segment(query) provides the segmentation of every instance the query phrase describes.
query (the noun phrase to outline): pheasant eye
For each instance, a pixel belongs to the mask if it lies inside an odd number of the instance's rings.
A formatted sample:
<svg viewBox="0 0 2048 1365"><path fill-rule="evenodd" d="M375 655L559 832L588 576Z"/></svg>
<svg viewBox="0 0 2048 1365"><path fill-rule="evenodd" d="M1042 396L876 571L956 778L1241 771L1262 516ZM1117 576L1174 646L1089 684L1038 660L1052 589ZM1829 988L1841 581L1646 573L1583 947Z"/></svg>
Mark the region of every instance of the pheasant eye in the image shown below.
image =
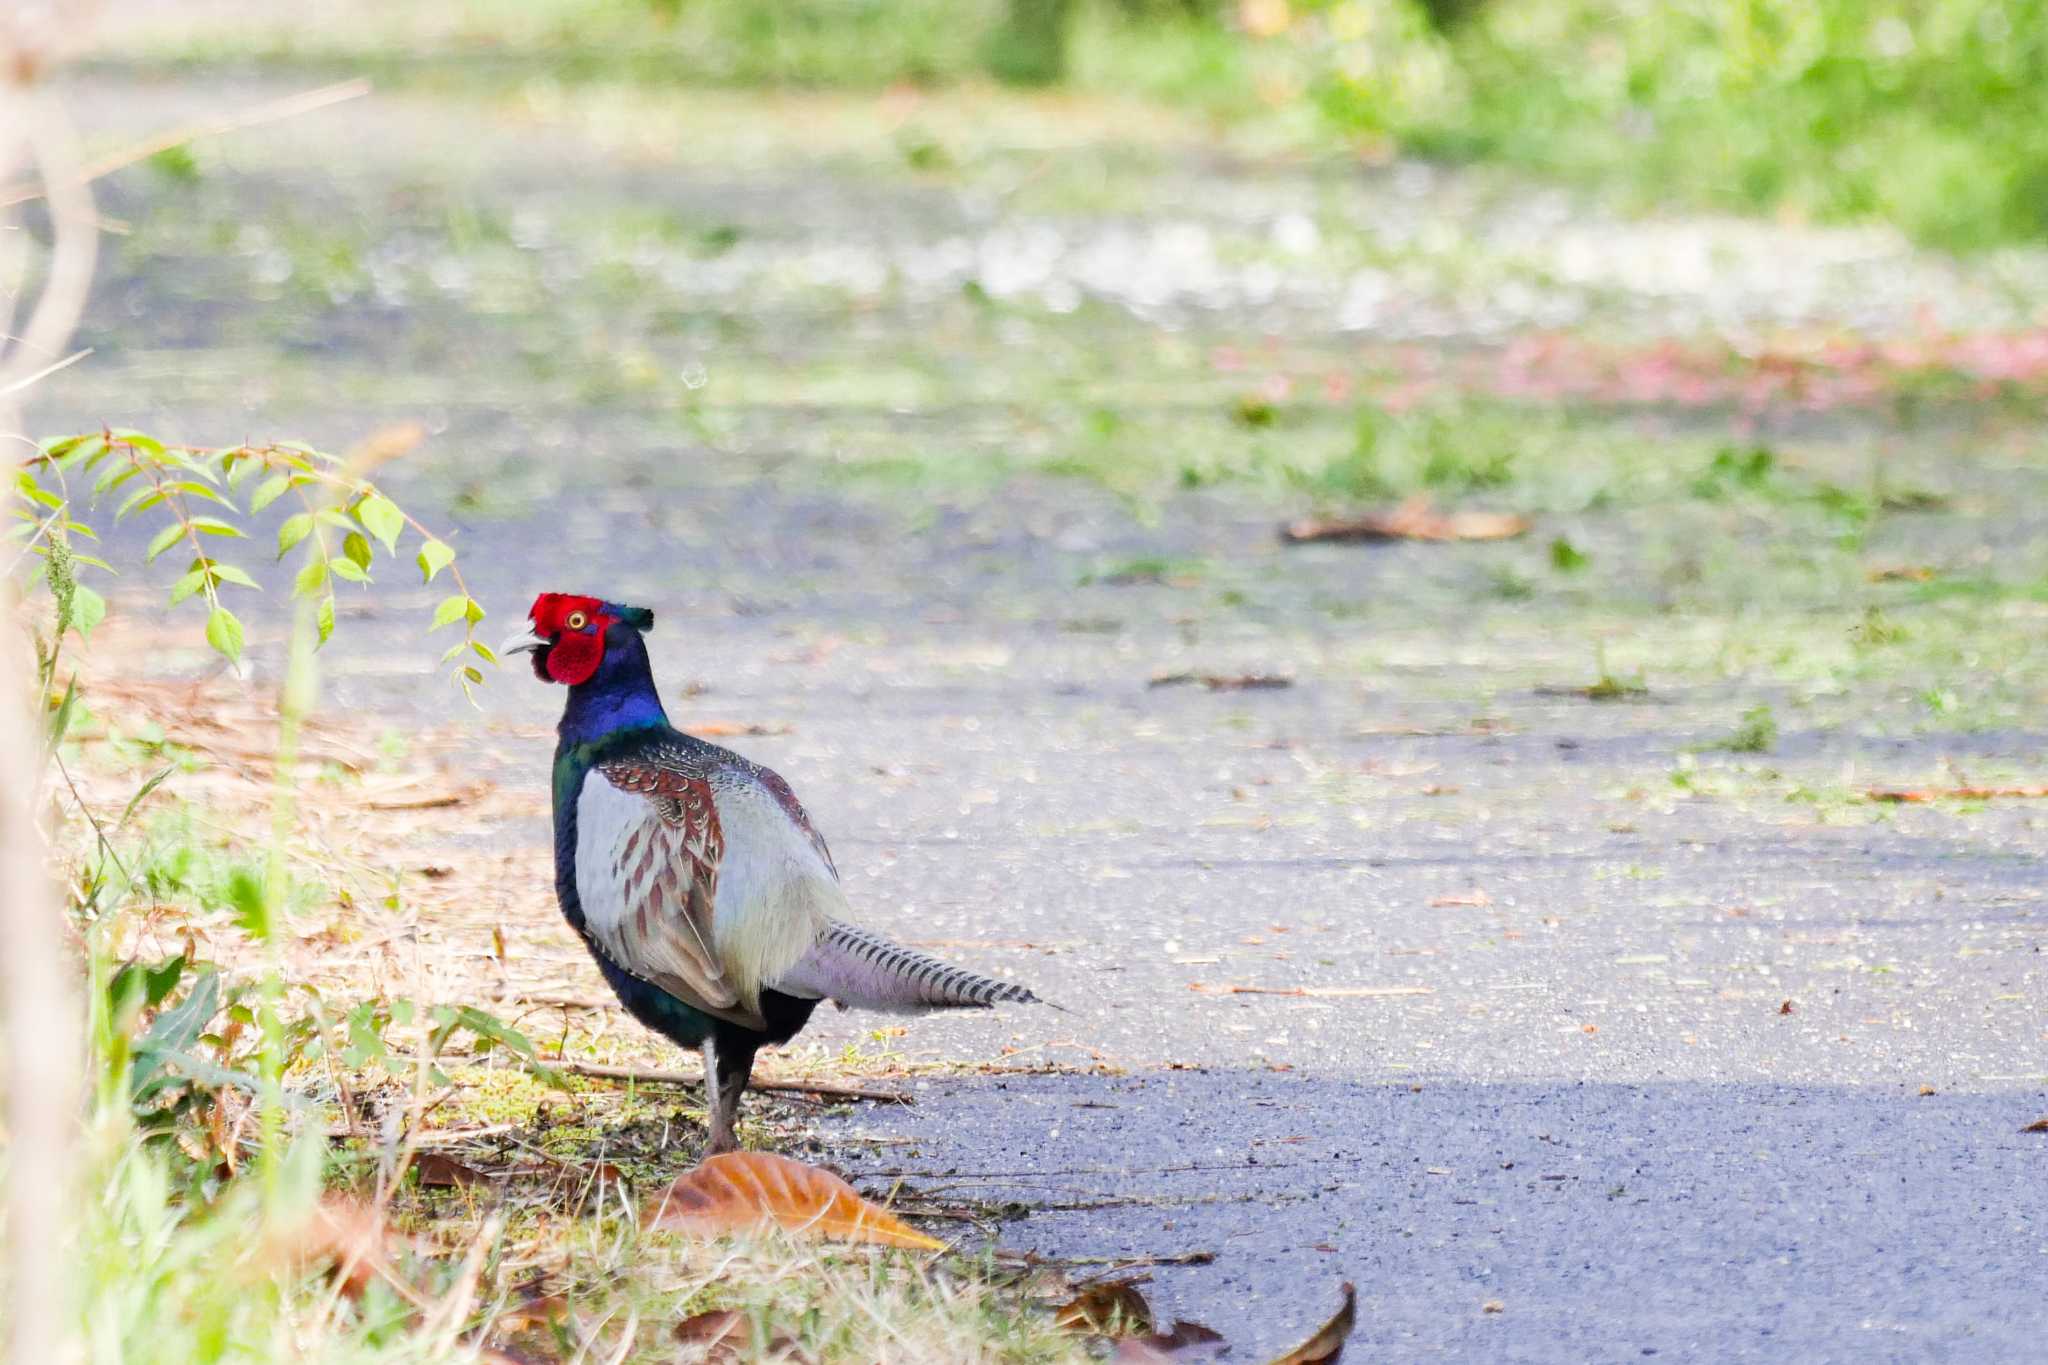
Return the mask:
<svg viewBox="0 0 2048 1365"><path fill-rule="evenodd" d="M582 630L588 623L588 615L580 610L569 614L566 620L566 625L573 630Z"/></svg>

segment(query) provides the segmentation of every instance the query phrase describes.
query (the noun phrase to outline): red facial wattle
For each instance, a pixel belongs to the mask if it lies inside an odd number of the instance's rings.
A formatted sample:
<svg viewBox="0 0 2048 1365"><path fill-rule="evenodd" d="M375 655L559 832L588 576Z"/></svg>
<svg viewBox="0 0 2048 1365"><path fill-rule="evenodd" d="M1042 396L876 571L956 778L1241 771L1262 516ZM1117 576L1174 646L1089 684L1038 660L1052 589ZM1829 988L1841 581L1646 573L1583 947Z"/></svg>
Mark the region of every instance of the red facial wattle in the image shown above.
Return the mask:
<svg viewBox="0 0 2048 1365"><path fill-rule="evenodd" d="M589 680L603 661L605 631L617 618L604 612L602 602L594 598L544 592L537 598L529 615L536 634L552 642L539 661L549 680L572 686Z"/></svg>

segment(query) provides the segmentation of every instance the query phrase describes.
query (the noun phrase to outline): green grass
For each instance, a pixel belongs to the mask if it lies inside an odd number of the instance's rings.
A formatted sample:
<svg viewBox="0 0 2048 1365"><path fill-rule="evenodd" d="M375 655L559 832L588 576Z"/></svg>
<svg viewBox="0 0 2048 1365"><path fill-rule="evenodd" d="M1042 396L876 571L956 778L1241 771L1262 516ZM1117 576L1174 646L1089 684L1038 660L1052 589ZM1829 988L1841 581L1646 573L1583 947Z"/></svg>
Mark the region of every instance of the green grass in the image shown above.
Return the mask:
<svg viewBox="0 0 2048 1365"><path fill-rule="evenodd" d="M1493 3L1445 40L1425 30L1405 38L1411 61L1435 60L1445 74L1423 89L1401 88L1373 67L1363 79L1344 74L1344 56L1309 76L1311 86L1336 122L1429 153L1500 160L1623 190L1641 203L1671 201L1827 219L1892 221L1922 240L1960 248L2038 239L2048 231L2048 128L2039 117L2039 92L2048 78L2048 7L2039 0L1951 0L1938 4L1868 4L1861 0L1685 0L1647 6L1604 0Z"/></svg>

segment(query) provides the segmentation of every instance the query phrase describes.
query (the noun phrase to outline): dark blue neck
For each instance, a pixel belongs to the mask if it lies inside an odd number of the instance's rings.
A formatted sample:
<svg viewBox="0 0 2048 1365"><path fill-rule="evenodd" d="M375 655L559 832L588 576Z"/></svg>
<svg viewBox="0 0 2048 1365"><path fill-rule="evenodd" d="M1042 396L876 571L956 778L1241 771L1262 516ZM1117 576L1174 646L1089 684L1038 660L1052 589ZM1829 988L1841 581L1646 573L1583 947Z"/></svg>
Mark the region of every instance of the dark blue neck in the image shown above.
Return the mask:
<svg viewBox="0 0 2048 1365"><path fill-rule="evenodd" d="M605 654L597 671L585 682L572 686L558 730L563 745L587 745L619 731L667 724L667 717L660 702L643 642L636 631L615 627L607 633Z"/></svg>

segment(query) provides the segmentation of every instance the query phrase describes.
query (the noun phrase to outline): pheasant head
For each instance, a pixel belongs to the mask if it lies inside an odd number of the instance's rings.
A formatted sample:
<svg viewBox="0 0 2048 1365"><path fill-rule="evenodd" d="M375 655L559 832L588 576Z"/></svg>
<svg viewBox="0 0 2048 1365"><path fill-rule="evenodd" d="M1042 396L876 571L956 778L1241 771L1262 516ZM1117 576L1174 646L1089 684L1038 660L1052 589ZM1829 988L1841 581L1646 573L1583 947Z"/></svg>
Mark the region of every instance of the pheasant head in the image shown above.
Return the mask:
<svg viewBox="0 0 2048 1365"><path fill-rule="evenodd" d="M590 681L606 668L609 656L638 664L638 671L645 669L645 655L639 644L640 636L653 627L653 613L649 609L602 601L594 597L557 593L543 593L537 597L529 613L529 629L504 643L500 654L530 653L535 674L541 681L576 686Z"/></svg>

